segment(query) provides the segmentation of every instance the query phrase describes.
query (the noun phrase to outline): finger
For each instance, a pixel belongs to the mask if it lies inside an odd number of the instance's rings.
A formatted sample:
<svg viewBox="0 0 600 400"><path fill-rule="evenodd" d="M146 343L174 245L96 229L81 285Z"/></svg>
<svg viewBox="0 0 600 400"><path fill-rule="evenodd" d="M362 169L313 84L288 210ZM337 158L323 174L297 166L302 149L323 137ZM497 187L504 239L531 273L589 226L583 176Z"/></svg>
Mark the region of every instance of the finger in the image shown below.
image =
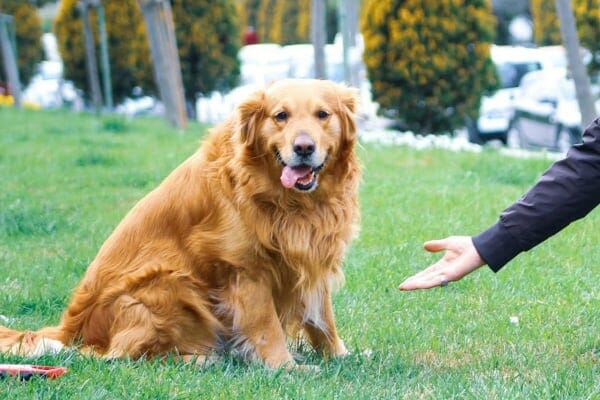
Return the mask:
<svg viewBox="0 0 600 400"><path fill-rule="evenodd" d="M439 276L430 275L425 277L417 278L416 279L413 277L409 278L400 284L398 288L401 291L408 291L420 289L429 289L435 287L439 287L441 284L441 280Z"/></svg>
<svg viewBox="0 0 600 400"><path fill-rule="evenodd" d="M447 249L447 239L440 239L438 240L434 240L426 241L423 246L427 251L432 252L438 252Z"/></svg>
<svg viewBox="0 0 600 400"><path fill-rule="evenodd" d="M444 276L443 272L445 268L443 262L438 262L429 267L411 276L399 285L399 290L407 290L431 288L432 287L441 285L441 277Z"/></svg>

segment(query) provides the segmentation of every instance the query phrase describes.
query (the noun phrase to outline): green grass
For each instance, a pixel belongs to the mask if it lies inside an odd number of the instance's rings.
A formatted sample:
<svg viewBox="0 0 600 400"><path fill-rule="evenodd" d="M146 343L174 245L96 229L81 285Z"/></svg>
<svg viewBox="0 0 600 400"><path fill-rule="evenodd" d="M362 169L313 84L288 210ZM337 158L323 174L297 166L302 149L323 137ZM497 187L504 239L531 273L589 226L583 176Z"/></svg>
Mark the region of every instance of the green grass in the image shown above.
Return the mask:
<svg viewBox="0 0 600 400"><path fill-rule="evenodd" d="M68 352L32 360L0 354L0 362L23 362L67 366L70 372L54 382L37 379L25 383L12 379L0 380L0 398L25 399L249 399L285 398L294 399L600 399L600 213L596 211L538 247L514 260L499 275L483 269L444 289L407 293L397 292L397 283L438 258L421 250L423 240L454 234L475 234L494 222L502 209L520 196L550 164L548 160L514 160L490 150L477 154L364 145L357 149L364 165L364 181L361 189L362 229L345 262L346 284L334 299L339 331L353 355L341 360L323 361L307 348L298 349L306 362L319 364L321 373L268 371L261 367L227 359L205 370L170 362L104 362ZM96 251L129 208L193 151L206 128L192 123L185 134L169 129L162 120L144 119L129 121L115 117L97 118L63 112L34 112L0 108L0 314L9 318L8 325L18 329L33 329L57 323L70 295ZM519 318L518 326L509 321L512 316Z"/></svg>

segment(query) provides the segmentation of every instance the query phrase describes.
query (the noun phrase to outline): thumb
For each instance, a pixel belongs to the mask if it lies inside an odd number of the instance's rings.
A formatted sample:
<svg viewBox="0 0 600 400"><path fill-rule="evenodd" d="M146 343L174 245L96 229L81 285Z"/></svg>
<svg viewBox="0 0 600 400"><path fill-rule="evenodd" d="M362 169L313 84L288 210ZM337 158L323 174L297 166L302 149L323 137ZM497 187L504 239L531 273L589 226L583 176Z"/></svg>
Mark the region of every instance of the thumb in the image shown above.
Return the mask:
<svg viewBox="0 0 600 400"><path fill-rule="evenodd" d="M447 247L447 243L446 239L442 239L438 240L434 240L426 241L423 246L425 250L426 250L430 252L438 252L446 249Z"/></svg>

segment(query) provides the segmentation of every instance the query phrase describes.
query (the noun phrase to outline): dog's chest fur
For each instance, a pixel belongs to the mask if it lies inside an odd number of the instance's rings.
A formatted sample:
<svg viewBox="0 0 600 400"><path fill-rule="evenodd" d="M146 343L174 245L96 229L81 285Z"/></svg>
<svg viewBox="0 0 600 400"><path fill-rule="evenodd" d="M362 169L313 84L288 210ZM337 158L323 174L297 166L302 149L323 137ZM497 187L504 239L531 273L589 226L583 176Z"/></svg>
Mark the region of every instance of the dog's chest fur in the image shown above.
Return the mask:
<svg viewBox="0 0 600 400"><path fill-rule="evenodd" d="M240 255L239 259L219 260L226 263L219 268L227 268L234 273L250 273L272 285L276 309L283 326L291 335L305 322L320 328L323 326L322 315L322 304L343 282L344 278L340 265L347 247L354 233L354 221L357 217L352 214L353 207L333 206L329 204L314 205L309 213L302 209L285 209L277 206L254 205L239 208L239 220L233 223L231 242L241 246L235 251L227 250L228 255L236 253ZM215 313L232 332L236 332L236 278L231 276L223 283L230 286L213 296Z"/></svg>

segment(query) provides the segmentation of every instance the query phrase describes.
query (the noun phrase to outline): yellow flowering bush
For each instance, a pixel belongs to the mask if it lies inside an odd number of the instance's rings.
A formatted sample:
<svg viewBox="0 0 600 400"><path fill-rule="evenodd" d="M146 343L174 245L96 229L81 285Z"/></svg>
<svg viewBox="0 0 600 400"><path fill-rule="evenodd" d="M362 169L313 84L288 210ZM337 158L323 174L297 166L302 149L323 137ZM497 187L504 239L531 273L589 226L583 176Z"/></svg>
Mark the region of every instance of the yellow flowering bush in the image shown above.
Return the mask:
<svg viewBox="0 0 600 400"><path fill-rule="evenodd" d="M207 94L214 90L227 90L237 86L240 70L237 53L241 45L239 19L234 0L213 1L209 0L171 0L172 5L181 65L183 82L188 100L192 101L197 93Z"/></svg>
<svg viewBox="0 0 600 400"><path fill-rule="evenodd" d="M465 117L476 118L479 108L482 94L497 87L498 83L495 69L490 57L490 46L494 39L495 23L490 2L486 0L398 0L389 1L366 0L361 11L361 30L364 36L365 48L363 57L373 89L374 100L378 102L383 112L396 118L407 127L418 132L435 133L451 131L455 128L464 124Z"/></svg>
<svg viewBox="0 0 600 400"><path fill-rule="evenodd" d="M239 46L239 29L236 9L233 0L214 2L207 0L172 0L171 2L186 99L193 101L198 92L208 93L213 90L234 86L239 75L239 64L236 57ZM103 0L106 22L113 94L117 102L130 95L135 86L140 86L147 93L156 93L147 33L141 11L136 0ZM65 63L65 73L67 78L75 82L77 87L88 89L82 21L80 13L77 7L78 0L62 0L53 28L58 39L59 49ZM96 10L91 9L91 21L99 56L99 49Z"/></svg>
<svg viewBox="0 0 600 400"><path fill-rule="evenodd" d="M113 96L117 102L131 94L133 87L138 86L150 91L154 89L153 75L145 29L140 11L136 0L103 0L105 13ZM83 30L82 17L77 5L80 0L62 0L59 7L58 13L54 21L53 30L56 35L60 53L64 61L66 78L72 80L76 86L88 92L88 87ZM90 13L95 40L99 73L101 74L99 36L97 28L97 13L93 8Z"/></svg>

